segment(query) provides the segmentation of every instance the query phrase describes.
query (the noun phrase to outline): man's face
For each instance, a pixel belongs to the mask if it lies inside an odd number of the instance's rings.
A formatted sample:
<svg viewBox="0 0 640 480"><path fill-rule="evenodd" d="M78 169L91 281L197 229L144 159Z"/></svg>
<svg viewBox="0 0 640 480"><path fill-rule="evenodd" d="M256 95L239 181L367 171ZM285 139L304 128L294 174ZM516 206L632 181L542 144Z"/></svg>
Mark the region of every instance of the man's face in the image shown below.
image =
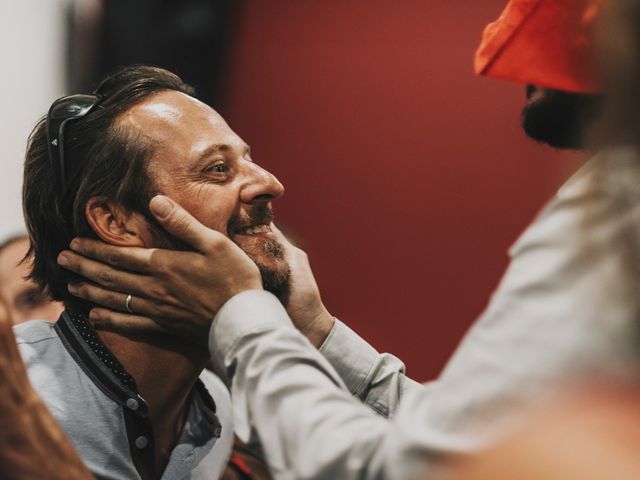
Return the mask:
<svg viewBox="0 0 640 480"><path fill-rule="evenodd" d="M41 292L35 283L24 278L30 273L29 262L20 264L28 249L28 241L25 239L16 241L6 246L0 253L0 295L14 324L18 324L31 320L48 320L53 321L57 320L63 309L62 303L51 301L45 293Z"/></svg>
<svg viewBox="0 0 640 480"><path fill-rule="evenodd" d="M528 85L526 90L527 102L522 114L522 125L526 134L533 139L559 149L584 149L585 141L590 129L600 114L601 110L602 98L597 95L572 93L558 90L547 89L532 85Z"/></svg>
<svg viewBox="0 0 640 480"><path fill-rule="evenodd" d="M288 282L289 267L284 258L284 249L277 241L269 226L272 219L271 201L285 193L282 184L271 174L252 161L248 145L232 131L223 118L207 105L185 94L174 91L162 91L132 108L119 119L119 125L136 129L151 141L156 151L147 166L151 181L157 191L174 199L203 224L230 237L259 266L266 289L279 294Z"/></svg>

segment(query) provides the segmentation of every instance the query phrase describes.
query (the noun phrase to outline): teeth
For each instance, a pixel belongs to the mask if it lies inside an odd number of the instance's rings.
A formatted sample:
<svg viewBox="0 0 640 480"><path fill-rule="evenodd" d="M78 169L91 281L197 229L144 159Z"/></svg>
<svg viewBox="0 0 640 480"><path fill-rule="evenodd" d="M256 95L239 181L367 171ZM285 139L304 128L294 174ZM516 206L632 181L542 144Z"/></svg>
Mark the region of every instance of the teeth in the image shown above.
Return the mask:
<svg viewBox="0 0 640 480"><path fill-rule="evenodd" d="M260 225L258 226L252 227L245 229L240 232L242 234L250 235L270 232L270 229L268 225Z"/></svg>

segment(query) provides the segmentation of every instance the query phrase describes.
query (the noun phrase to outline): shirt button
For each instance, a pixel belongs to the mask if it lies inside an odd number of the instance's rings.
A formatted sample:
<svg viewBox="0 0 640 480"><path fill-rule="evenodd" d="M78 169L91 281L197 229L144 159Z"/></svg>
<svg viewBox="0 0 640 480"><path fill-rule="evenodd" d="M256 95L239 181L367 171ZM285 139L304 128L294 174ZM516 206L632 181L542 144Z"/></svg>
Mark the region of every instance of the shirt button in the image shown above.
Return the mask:
<svg viewBox="0 0 640 480"><path fill-rule="evenodd" d="M144 436L140 436L136 438L135 442L135 446L139 449L143 449L148 445L148 441L147 437Z"/></svg>
<svg viewBox="0 0 640 480"><path fill-rule="evenodd" d="M130 410L135 411L138 409L139 405L138 401L134 398L130 398L126 400L126 405Z"/></svg>

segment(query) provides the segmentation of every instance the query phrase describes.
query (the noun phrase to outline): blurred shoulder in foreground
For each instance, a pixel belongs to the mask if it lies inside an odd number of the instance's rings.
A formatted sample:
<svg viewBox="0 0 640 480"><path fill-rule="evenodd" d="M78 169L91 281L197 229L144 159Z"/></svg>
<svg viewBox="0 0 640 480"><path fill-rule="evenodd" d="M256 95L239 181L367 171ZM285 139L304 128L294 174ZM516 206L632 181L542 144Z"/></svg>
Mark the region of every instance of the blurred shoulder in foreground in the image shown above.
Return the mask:
<svg viewBox="0 0 640 480"><path fill-rule="evenodd" d="M640 458L637 453L637 446L640 442L640 384L617 384L608 382L579 392L574 392L559 399L545 409L533 414L518 431L485 451L461 463L452 478L456 480L611 480L637 480L640 476Z"/></svg>
<svg viewBox="0 0 640 480"><path fill-rule="evenodd" d="M0 477L4 480L39 478L45 478L53 480L87 480L92 478L76 452L40 398L30 385L24 365L21 360L11 327L11 321L8 310L0 298L0 446Z"/></svg>

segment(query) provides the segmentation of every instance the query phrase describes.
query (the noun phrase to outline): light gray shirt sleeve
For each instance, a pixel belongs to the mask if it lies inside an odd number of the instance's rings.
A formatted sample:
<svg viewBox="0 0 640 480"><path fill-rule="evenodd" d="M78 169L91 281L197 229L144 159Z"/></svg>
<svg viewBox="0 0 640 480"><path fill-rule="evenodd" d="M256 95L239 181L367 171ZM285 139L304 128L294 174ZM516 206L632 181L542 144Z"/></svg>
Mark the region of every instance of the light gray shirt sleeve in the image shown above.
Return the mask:
<svg viewBox="0 0 640 480"><path fill-rule="evenodd" d="M275 296L262 291L248 291L237 295L226 303L215 318L210 334L209 346L216 362L223 367L231 386L236 433L245 441L254 435L259 438L268 462L276 479L316 479L338 478L345 480L367 478L410 478L424 467L424 449L427 444L432 454L437 456L439 448L450 451L445 439L431 439L429 433L415 428L416 423L428 408L419 388L407 393L393 422L381 417L353 396L332 366L293 326L286 312Z"/></svg>
<svg viewBox="0 0 640 480"><path fill-rule="evenodd" d="M334 327L319 350L340 376L351 393L384 417L391 417L396 410L403 395L410 390L425 390L427 387L405 376L405 365L401 360L391 354L378 352L344 323L336 319Z"/></svg>

